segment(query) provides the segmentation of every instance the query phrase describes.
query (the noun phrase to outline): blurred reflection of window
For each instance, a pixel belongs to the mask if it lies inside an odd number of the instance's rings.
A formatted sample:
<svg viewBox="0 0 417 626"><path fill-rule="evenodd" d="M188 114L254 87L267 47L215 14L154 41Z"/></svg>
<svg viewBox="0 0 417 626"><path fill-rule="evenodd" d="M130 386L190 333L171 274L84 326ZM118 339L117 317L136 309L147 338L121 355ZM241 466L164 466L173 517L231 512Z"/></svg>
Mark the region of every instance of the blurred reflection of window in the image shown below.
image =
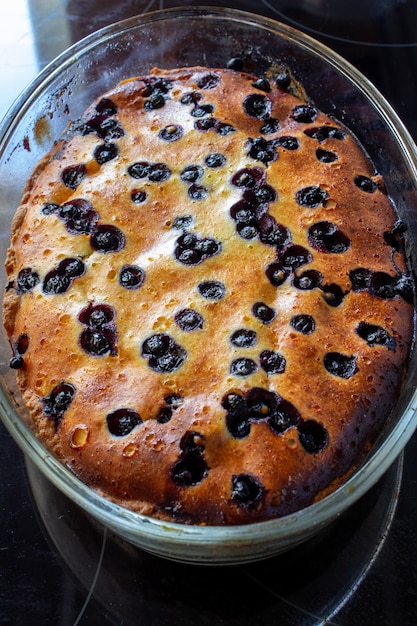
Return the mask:
<svg viewBox="0 0 417 626"><path fill-rule="evenodd" d="M64 0L27 0L28 8L32 29L38 65L39 69L41 69L56 57L72 43L68 24L66 8L67 2Z"/></svg>

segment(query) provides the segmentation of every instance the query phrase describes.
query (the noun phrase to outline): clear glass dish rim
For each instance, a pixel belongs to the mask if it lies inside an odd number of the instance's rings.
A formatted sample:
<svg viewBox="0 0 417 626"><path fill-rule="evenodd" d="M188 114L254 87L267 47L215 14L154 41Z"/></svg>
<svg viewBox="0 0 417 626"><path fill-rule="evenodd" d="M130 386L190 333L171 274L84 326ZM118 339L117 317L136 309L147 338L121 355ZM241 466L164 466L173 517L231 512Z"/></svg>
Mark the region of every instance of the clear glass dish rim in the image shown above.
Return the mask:
<svg viewBox="0 0 417 626"><path fill-rule="evenodd" d="M172 543L179 542L217 544L252 542L261 537L263 542L276 539L283 535L287 539L301 535L325 524L347 509L378 481L398 456L417 428L417 390L413 393L400 419L361 467L341 486L323 499L291 515L267 521L235 526L199 526L169 522L145 516L119 506L88 487L46 449L16 413L10 403L2 382L0 389L0 409L3 422L24 453L56 487L94 517L105 524L129 535L169 539ZM76 42L45 67L19 95L0 122L0 159L4 153L4 147L22 115L30 108L31 103L60 72L94 47L124 33L152 23L176 19L197 18L242 23L267 30L304 48L336 69L360 91L384 120L395 138L409 169L417 180L417 148L409 133L395 111L374 85L344 58L310 36L292 27L272 19L236 9L200 6L187 8L179 7L155 11L129 18L105 27Z"/></svg>

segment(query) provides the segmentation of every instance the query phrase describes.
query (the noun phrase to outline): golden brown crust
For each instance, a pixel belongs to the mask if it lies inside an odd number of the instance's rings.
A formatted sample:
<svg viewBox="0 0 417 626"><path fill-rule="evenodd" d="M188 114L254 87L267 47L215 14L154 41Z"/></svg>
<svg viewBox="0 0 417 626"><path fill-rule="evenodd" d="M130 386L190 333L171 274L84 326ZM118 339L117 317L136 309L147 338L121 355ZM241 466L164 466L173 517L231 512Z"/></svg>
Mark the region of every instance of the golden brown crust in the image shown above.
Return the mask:
<svg viewBox="0 0 417 626"><path fill-rule="evenodd" d="M229 524L250 522L286 514L314 501L356 463L391 411L402 380L412 334L412 307L404 259L395 229L396 217L380 179L353 137L335 121L287 93L256 84L253 77L233 71L190 68L126 80L93 105L34 171L14 221L6 268L9 280L3 314L25 400L44 439L80 478L111 499L142 513L188 523ZM222 283L225 293L205 295L200 286L208 281ZM273 308L273 320L254 313L257 302ZM135 273L137 285L123 283L121 272L127 266Z"/></svg>

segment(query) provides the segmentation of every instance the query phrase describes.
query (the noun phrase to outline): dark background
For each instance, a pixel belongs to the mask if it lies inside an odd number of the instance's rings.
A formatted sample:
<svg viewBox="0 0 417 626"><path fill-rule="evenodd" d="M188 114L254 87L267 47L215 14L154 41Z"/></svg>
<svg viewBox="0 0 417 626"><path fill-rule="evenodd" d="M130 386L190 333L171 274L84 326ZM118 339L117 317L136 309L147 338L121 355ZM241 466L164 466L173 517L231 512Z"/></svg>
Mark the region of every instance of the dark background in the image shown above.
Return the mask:
<svg viewBox="0 0 417 626"><path fill-rule="evenodd" d="M302 547L260 563L230 568L206 568L177 564L148 555L106 532L52 487L31 467L27 468L22 455L4 428L0 425L0 624L23 625L134 625L287 626L334 625L341 626L414 626L417 622L417 436L379 484L338 521ZM200 4L233 7L266 15L301 29L339 52L365 74L391 103L416 139L417 133L417 4L412 0L283 0L274 2L205 2ZM28 0L30 20L27 32L9 38L13 47L12 66L5 56L0 60L1 104L4 110L32 76L72 42L105 25L150 10L178 5L174 2L87 0ZM9 2L1 11L4 31L22 33L22 2ZM26 56L28 39L33 43L33 58ZM182 6L197 4L183 1Z"/></svg>

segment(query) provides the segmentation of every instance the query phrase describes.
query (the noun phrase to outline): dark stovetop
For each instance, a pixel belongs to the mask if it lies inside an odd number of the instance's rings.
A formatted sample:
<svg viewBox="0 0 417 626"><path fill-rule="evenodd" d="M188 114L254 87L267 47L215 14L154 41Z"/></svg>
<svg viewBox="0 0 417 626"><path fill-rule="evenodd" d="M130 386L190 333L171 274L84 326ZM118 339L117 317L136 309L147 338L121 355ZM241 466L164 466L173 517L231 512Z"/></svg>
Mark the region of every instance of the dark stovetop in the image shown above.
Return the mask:
<svg viewBox="0 0 417 626"><path fill-rule="evenodd" d="M148 555L106 532L57 491L30 465L26 466L23 456L0 424L0 624L68 626L83 625L195 626L309 626L327 624L342 626L413 626L417 621L417 435L411 440L401 457L368 495L317 537L290 552L259 563L229 568L206 568L178 564ZM263 14L302 29L346 57L374 83L395 108L416 140L417 132L417 6L413 0L262 0L231 3L200 3L238 8ZM175 2L124 0L72 0L50 3L43 0L28 0L30 34L34 43L37 70L70 43L107 24L149 10L175 6ZM11 29L22 17L23 3L17 0L7 11ZM9 100L18 94L9 89ZM184 1L183 6L198 4Z"/></svg>

